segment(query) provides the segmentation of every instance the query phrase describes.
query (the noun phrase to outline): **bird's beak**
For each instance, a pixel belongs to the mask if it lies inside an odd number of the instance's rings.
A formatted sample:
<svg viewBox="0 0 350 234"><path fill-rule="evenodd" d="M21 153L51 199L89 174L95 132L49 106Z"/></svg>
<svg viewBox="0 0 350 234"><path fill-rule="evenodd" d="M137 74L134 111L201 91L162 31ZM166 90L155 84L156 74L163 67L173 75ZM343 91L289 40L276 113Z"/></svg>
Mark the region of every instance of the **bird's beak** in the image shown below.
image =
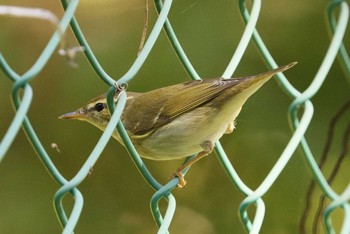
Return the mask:
<svg viewBox="0 0 350 234"><path fill-rule="evenodd" d="M76 111L67 113L62 115L57 118L59 119L86 119L86 118L83 112L79 110Z"/></svg>

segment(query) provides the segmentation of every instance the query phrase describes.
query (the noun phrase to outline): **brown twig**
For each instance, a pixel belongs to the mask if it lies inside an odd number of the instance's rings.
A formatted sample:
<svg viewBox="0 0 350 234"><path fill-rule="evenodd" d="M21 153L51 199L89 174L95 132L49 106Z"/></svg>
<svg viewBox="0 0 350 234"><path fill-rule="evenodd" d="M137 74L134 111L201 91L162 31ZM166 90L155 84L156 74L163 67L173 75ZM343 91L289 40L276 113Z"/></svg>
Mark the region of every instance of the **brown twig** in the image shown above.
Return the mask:
<svg viewBox="0 0 350 234"><path fill-rule="evenodd" d="M327 135L327 139L318 165L321 171L327 160L334 136L335 127L337 123L340 118L350 107L350 100L348 100L337 112L334 117L330 121ZM299 224L301 234L305 234L306 232L305 228L306 220L309 214L311 206L312 201L312 197L315 187L315 182L311 181L309 188L307 193L306 204L303 215L300 221L300 226ZM321 198L319 205L313 224L313 233L317 233L317 226L323 207L325 196L323 199ZM332 173L328 180L332 182L339 169L341 163L343 159L342 153L337 162L337 163L333 169ZM344 155L345 156L347 149L347 139L350 137L345 134L343 141L343 148L342 152L345 152ZM346 140L344 144L344 139ZM346 132L347 133L348 129Z"/></svg>
<svg viewBox="0 0 350 234"><path fill-rule="evenodd" d="M145 41L147 33L149 17L149 11L148 0L145 0L145 11L144 26L142 35L138 51L138 55L137 53L138 56L142 50L144 46Z"/></svg>
<svg viewBox="0 0 350 234"><path fill-rule="evenodd" d="M348 151L348 143L350 135L350 123L349 123L345 131L342 141L342 150L327 181L330 185L332 184L346 155ZM313 226L314 233L320 233L318 232L319 224L319 220L321 219L321 215L324 207L326 196L323 194L320 198L318 208L315 217L314 221Z"/></svg>

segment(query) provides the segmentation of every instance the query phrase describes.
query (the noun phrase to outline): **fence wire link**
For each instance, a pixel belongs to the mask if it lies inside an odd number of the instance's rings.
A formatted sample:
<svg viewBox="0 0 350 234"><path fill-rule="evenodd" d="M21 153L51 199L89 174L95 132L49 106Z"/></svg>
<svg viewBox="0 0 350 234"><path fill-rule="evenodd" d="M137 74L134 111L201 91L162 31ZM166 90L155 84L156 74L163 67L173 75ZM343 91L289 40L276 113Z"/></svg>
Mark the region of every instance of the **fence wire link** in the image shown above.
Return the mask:
<svg viewBox="0 0 350 234"><path fill-rule="evenodd" d="M121 78L116 81L109 76L100 65L83 34L74 15L78 5L78 0L62 0L62 4L65 11L63 17L59 20L58 27L42 52L31 68L22 75L17 74L9 65L0 52L0 65L3 71L13 83L12 90L12 100L15 106L16 113L0 143L0 162L4 157L22 126L34 148L50 174L61 186L54 196L54 205L59 221L63 228L63 233L72 233L79 220L83 207L83 194L76 188L88 175L91 169L99 158L112 134L113 130L117 128L134 163L149 185L156 190L151 199L151 211L155 221L159 228L157 233L167 233L176 208L176 199L171 193L179 181L176 177L164 185L156 181L143 162L130 140L123 125L119 120L126 101L126 93L121 91L120 100L116 106L113 101L113 97L116 91L115 85L130 81L138 72L149 55L163 28L181 62L192 79L201 79L180 44L168 18L173 0L154 0L159 15L150 34L138 56L128 71ZM63 35L70 25L89 62L100 78L110 87L107 93L108 106L112 116L108 126L82 167L72 179L68 180L62 175L50 158L36 134L27 115L33 96L33 92L30 83L42 70L60 43ZM254 190L248 187L239 176L230 162L220 142L216 143L215 150L222 165L232 182L246 197L242 202L239 209L240 217L248 233L259 233L264 220L265 210L265 205L262 198L269 190L290 160L297 147L301 146L305 158L317 184L331 201L322 216L328 233L334 233L331 220L331 214L337 209L343 209L344 216L340 233L350 233L350 207L348 202L350 198L350 184L340 195L334 191L318 166L304 136L313 117L314 109L311 99L318 91L322 85L337 55L343 66L345 75L350 83L350 59L343 41L344 36L349 19L349 7L347 1L331 1L327 10L329 25L333 34L327 51L317 73L308 88L302 92L293 87L283 74L277 74L277 80L283 89L292 99L289 111L289 116L293 135L277 161L261 184ZM226 78L231 77L242 58L251 39L253 39L261 54L270 68L276 68L277 64L265 45L256 28L261 6L261 0L252 1L251 10L247 9L245 0L239 0L239 7L246 26L238 45L222 76ZM68 193L74 197L74 206L68 217L63 205L63 199ZM164 198L168 204L167 210L163 216L157 204ZM257 205L253 220L249 216L247 210L252 204Z"/></svg>

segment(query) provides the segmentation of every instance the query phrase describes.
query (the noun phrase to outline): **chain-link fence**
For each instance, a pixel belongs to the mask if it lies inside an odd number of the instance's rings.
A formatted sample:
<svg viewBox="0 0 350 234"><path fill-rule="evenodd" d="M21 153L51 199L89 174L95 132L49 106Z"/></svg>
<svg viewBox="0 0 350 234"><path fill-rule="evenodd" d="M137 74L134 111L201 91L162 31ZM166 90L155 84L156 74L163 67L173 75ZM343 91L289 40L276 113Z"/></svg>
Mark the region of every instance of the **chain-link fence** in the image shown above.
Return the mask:
<svg viewBox="0 0 350 234"><path fill-rule="evenodd" d="M78 1L63 1L64 14L60 19L56 19L55 15L48 11L41 9L1 6L0 11L1 15L25 18L40 18L51 22L58 27L36 61L22 75L7 62L6 57L0 53L0 62L3 72L12 83L12 99L16 112L2 136L0 147L0 161L5 158L19 133L21 127L49 173L60 186L54 197L54 207L58 218L63 228L63 233L72 233L77 225L82 214L84 193L77 188L90 174L94 175L93 168L103 152L116 126L136 166L149 185L156 191L151 199L151 211L158 228L158 233L167 233L172 222L176 206L175 197L172 193L178 182L177 177L164 184L157 181L137 153L119 119L123 110L127 97L123 91L118 104L114 108L113 97L115 91L116 83L129 83L140 71L149 57L150 53L159 39L163 29L173 48L189 76L193 79L200 79L200 76L195 69L176 35L169 18L173 2L169 0L161 1L155 0L154 4L159 15L151 28L144 27L144 31L149 30L149 35L146 39L142 49L126 73L117 79L112 78L99 62L83 33L75 16L78 6ZM66 54L74 66L73 55L80 50L84 53L88 61L101 80L110 87L108 93L108 104L112 117L107 128L80 169L71 179L67 179L56 165L52 156L45 148L41 142L40 138L36 133L29 116L34 93L32 83L45 68L56 50L60 45L62 53ZM231 181L245 197L239 207L239 217L248 233L259 233L264 222L266 209L263 196L269 192L276 181L287 166L299 145L307 164L299 166L304 169L306 165L312 173L317 186L330 201L322 212L322 220L328 233L334 233L332 222L332 213L337 210L342 210L343 214L342 220L336 220L340 233L350 233L350 207L348 203L350 195L350 186L337 193L318 165L314 155L308 144L306 133L314 115L314 106L311 100L320 90L337 56L343 68L344 77L350 81L350 61L344 41L344 37L349 19L349 9L347 1L331 1L327 8L327 21L331 30L331 38L327 51L314 53L323 57L318 70L312 81L304 91L300 91L291 84L283 74L278 74L276 79L280 87L291 99L288 112L292 130L292 134L279 157L264 178L255 189L247 185L232 165L220 143L216 144L215 150L219 160ZM270 69L277 67L277 63L265 45L264 40L259 34L256 27L261 9L261 1L252 1L247 9L246 1L239 1L237 5L246 24L243 32L234 32L241 33L241 37L227 66L221 76L225 78L232 77L246 52L249 42L253 41L258 49L260 54ZM81 47L74 51L70 51L62 41L69 26L70 26ZM69 194L75 199L71 210L64 207L64 197ZM345 134L343 138L343 155L346 155L349 136ZM301 224L301 232L305 231L305 222L309 211L305 211ZM164 199L166 203L166 209L161 211L158 203ZM201 1L194 1L183 12L195 7ZM60 145L52 143L52 147L59 151ZM289 58L287 53L288 63L298 59ZM253 212L247 212L253 206L257 206ZM255 152L257 157L262 157L259 152ZM69 105L68 110L77 106ZM51 108L45 105L46 112ZM289 9L280 9L280 13ZM148 19L149 13L147 9L146 15ZM342 113L347 110L345 105ZM117 3L112 4L117 8ZM349 182L349 177L344 180ZM316 34L314 40L318 40Z"/></svg>

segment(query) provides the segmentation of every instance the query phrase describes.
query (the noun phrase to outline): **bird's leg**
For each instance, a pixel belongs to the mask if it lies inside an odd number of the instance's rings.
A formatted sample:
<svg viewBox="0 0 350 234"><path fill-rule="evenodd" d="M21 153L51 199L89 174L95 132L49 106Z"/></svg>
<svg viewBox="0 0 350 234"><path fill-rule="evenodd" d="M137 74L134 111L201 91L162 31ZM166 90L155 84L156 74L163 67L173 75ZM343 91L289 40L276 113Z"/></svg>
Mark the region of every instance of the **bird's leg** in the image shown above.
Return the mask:
<svg viewBox="0 0 350 234"><path fill-rule="evenodd" d="M233 121L229 123L225 132L225 134L229 134L232 133L235 128L234 121Z"/></svg>
<svg viewBox="0 0 350 234"><path fill-rule="evenodd" d="M229 123L225 132L225 134L229 134L232 133L235 128L235 120L238 115L240 112L242 108L241 106L233 115L232 121L230 122Z"/></svg>
<svg viewBox="0 0 350 234"><path fill-rule="evenodd" d="M211 153L214 147L214 143L213 143L210 141L205 141L205 142L201 144L203 151L199 152L196 156L185 163L178 168L176 170L171 177L171 179L175 177L175 176L179 178L179 180L178 187L181 188L185 187L187 183L182 172L185 169L193 164L198 161L205 156Z"/></svg>

